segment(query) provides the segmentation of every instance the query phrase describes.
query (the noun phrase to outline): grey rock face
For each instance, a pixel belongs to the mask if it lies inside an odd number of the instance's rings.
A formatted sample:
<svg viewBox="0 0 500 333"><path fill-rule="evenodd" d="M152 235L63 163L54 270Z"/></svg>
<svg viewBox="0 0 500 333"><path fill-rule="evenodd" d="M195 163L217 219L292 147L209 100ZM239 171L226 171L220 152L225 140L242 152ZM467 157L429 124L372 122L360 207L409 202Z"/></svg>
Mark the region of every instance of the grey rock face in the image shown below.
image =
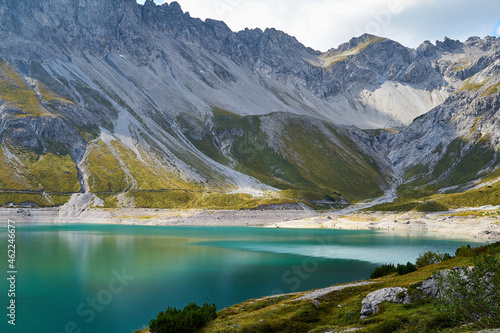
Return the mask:
<svg viewBox="0 0 500 333"><path fill-rule="evenodd" d="M439 41L436 41L436 44L437 48L438 48L449 51L453 51L459 49L463 47L463 44L458 40L453 40L447 37L445 37L443 42Z"/></svg>
<svg viewBox="0 0 500 333"><path fill-rule="evenodd" d="M390 146L389 158L396 170L406 170L424 161L429 167L429 173L431 173L436 164L441 160L446 152L446 147L454 140L462 140L464 144L462 149L458 151L455 157L455 163L457 163L479 144L496 150L500 143L500 132L498 132L500 103L498 93L489 94L486 86L478 91L474 89L457 92L448 98L445 102L428 113L417 119L401 133L393 137ZM493 86L498 85L497 77L500 72L498 65L490 65L484 70L474 76L478 87L487 82ZM453 170L453 165L451 168L440 172L435 178L445 179ZM494 168L496 163L493 159L486 163L488 168Z"/></svg>
<svg viewBox="0 0 500 333"><path fill-rule="evenodd" d="M59 117L47 116L43 117L24 117L2 122L0 131L5 139L8 139L11 143L40 152L65 153L70 153L72 159L76 162L80 160L85 150L87 144L75 128L64 119Z"/></svg>
<svg viewBox="0 0 500 333"><path fill-rule="evenodd" d="M367 295L366 298L362 301L361 318L364 319L376 313L380 304L385 301L401 304L408 304L415 300L414 296L410 298L407 288L397 287L387 288L378 290ZM443 278L446 284L446 277L453 271L457 271L463 278L463 267L456 267L449 270L440 270L438 273L423 281L416 289L424 294L416 297L435 297L433 298L441 297L440 288L440 280ZM470 267L467 269L471 269L474 267Z"/></svg>
<svg viewBox="0 0 500 333"><path fill-rule="evenodd" d="M363 46L358 54L354 54L332 66L324 67L311 66L310 61L314 61L321 53L304 46L293 37L275 29L267 29L263 32L259 29L233 32L222 22L208 19L204 22L185 13L176 2L159 6L148 0L142 7L132 0L52 1L8 1L6 8L0 11L0 19L6 23L0 32L1 37L21 37L27 40L53 44L58 47L53 51L89 51L102 57L111 51L117 51L140 64L150 64L151 57L155 56L155 39L160 37L159 32L165 33L179 41L193 43L206 50L223 54L238 63L250 66L263 74L285 81L302 80L308 89L320 97L335 96L348 91L361 89L369 83L376 86L388 79L414 85L430 90L446 85L436 65L431 62L438 52L455 52L463 46L460 42L447 39L436 47L427 45L416 51L405 47L395 41L385 40ZM325 55L345 52L370 42L375 36L363 35L329 51ZM43 52L43 47L29 52Z"/></svg>
<svg viewBox="0 0 500 333"><path fill-rule="evenodd" d="M375 291L367 295L365 299L362 301L361 318L366 318L377 312L380 304L386 301L394 303L402 304L406 304L410 303L410 299L408 295L407 288L397 287L393 287L391 288L386 288Z"/></svg>
<svg viewBox="0 0 500 333"><path fill-rule="evenodd" d="M103 55L108 51L110 46L127 39L130 34L139 32L122 28L131 28L130 22L137 21L139 12L135 0L114 0L110 1L98 0L81 0L77 1L65 0L19 1L7 0L3 6L0 15L0 20L6 24L2 26L1 35L16 36L38 42L56 44L58 48L69 49L91 50L97 54Z"/></svg>

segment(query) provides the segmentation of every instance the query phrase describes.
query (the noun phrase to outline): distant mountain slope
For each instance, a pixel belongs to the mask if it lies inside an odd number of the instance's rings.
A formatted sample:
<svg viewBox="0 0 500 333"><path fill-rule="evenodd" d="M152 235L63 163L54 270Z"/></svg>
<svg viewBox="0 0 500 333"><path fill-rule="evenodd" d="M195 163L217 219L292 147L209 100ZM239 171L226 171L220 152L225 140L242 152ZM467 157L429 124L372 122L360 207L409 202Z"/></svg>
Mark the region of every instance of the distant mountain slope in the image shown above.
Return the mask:
<svg viewBox="0 0 500 333"><path fill-rule="evenodd" d="M490 174L497 166L496 116L498 95L497 70L499 43L495 38L472 38L464 43L447 39L434 45L427 41L416 49L410 49L390 40L365 34L323 54L303 46L295 38L274 29L233 32L221 21L193 19L175 2L158 6L151 0L140 6L133 0L38 0L6 0L0 6L0 113L0 204L34 202L40 205L56 205L67 201L71 192L96 193L105 201L95 201L95 205L178 206L227 206L217 193L228 193L245 207L266 203L284 203L288 199L336 203L377 197L401 182L411 185L413 175L436 191L444 187L464 188L464 184ZM149 199L152 192L165 200L152 203ZM255 200L241 193L265 195L263 199ZM477 152L481 162L467 160Z"/></svg>
<svg viewBox="0 0 500 333"><path fill-rule="evenodd" d="M479 70L469 70L466 75L457 71L456 75L465 79L457 91L450 96L443 104L416 120L401 133L393 138L389 145L391 151L389 158L397 175L404 181L400 188L400 195L409 198L418 198L438 194L466 192L460 197L454 195L448 200L445 195L438 195L428 199L439 202L444 202L452 206L469 205L478 206L490 204L496 205L500 204L500 172L498 168L500 164L499 148L500 142L500 97L499 93L500 81L500 63L497 50L494 56L480 58L478 62L471 61L465 69L477 67L479 61L485 69Z"/></svg>

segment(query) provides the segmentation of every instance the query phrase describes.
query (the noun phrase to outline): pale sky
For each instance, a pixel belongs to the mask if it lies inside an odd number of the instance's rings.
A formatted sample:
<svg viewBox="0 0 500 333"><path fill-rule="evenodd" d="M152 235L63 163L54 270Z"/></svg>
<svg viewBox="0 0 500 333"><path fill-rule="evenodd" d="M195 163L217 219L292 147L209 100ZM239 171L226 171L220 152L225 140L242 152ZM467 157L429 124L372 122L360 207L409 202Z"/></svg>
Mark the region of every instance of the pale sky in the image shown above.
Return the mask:
<svg viewBox="0 0 500 333"><path fill-rule="evenodd" d="M224 21L234 32L247 28L262 28L273 27L294 36L305 45L321 51L325 51L366 32L395 40L406 46L415 47L427 39L433 42L441 40L446 36L450 38L464 40L471 36L500 35L500 4L498 0L271 0L176 0L185 12L189 12L192 17L197 17L203 20L210 18ZM160 5L165 0L155 0Z"/></svg>

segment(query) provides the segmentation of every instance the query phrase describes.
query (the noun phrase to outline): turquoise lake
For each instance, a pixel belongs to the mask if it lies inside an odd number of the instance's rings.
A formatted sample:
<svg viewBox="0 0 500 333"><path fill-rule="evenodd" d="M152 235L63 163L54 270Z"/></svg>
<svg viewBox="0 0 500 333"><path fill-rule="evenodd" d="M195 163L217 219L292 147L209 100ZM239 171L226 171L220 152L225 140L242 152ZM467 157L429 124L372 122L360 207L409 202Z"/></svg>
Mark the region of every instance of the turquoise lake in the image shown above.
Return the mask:
<svg viewBox="0 0 500 333"><path fill-rule="evenodd" d="M476 245L481 243L473 240L447 237L442 235L422 232L369 231L273 229L241 227L167 227L100 225L56 225L16 224L16 326L7 325L8 288L7 275L7 229L4 223L0 230L0 247L2 251L2 276L0 290L3 311L0 332L50 332L129 333L146 325L160 311L170 306L181 307L190 302L213 303L220 309L248 299L272 294L308 290L368 278L375 267L382 263L404 263L415 260L419 254L427 250L455 253L456 248L464 244Z"/></svg>

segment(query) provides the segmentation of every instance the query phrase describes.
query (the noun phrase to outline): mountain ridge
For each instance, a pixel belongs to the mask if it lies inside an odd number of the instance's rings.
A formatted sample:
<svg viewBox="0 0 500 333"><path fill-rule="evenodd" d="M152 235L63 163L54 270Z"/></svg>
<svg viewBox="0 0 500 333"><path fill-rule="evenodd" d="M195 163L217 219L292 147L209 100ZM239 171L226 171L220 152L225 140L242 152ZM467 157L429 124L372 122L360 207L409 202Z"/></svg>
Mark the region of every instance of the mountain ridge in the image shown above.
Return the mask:
<svg viewBox="0 0 500 333"><path fill-rule="evenodd" d="M214 191L248 202L244 193L269 197L271 203L295 200L350 202L376 197L400 184L420 187L430 182L430 194L447 187L468 188L465 183L479 180L496 171L498 142L495 132L498 89L496 76L500 44L497 39L472 37L463 43L447 39L434 45L427 41L415 49L409 49L394 41L366 34L323 53L304 46L293 37L275 29L231 31L222 21L196 19L183 12L178 3L158 5L148 0L142 6L131 0L53 1L9 1L0 6L0 18L7 23L0 28L0 56L1 166L0 189L7 191L31 191L39 205L49 205L68 200L68 193L101 193L108 205L135 205L145 201L134 191L181 190L191 191L189 196L165 198L167 207L195 204ZM474 149L489 151L482 162L485 172L473 174L474 170L452 171ZM2 203L16 205L31 200L3 193ZM454 140L460 140L460 154L446 150ZM433 172L440 165L454 180ZM415 184L407 176L409 171L423 177ZM465 107L473 100L478 109L473 113ZM415 156L427 156L430 162L421 164ZM50 199L50 193L65 193L61 199ZM456 158L454 163L438 162L444 158ZM445 116L450 126L435 121ZM412 172L420 164L426 171ZM455 177L453 173L465 173L465 177ZM396 127L398 134L387 130Z"/></svg>

